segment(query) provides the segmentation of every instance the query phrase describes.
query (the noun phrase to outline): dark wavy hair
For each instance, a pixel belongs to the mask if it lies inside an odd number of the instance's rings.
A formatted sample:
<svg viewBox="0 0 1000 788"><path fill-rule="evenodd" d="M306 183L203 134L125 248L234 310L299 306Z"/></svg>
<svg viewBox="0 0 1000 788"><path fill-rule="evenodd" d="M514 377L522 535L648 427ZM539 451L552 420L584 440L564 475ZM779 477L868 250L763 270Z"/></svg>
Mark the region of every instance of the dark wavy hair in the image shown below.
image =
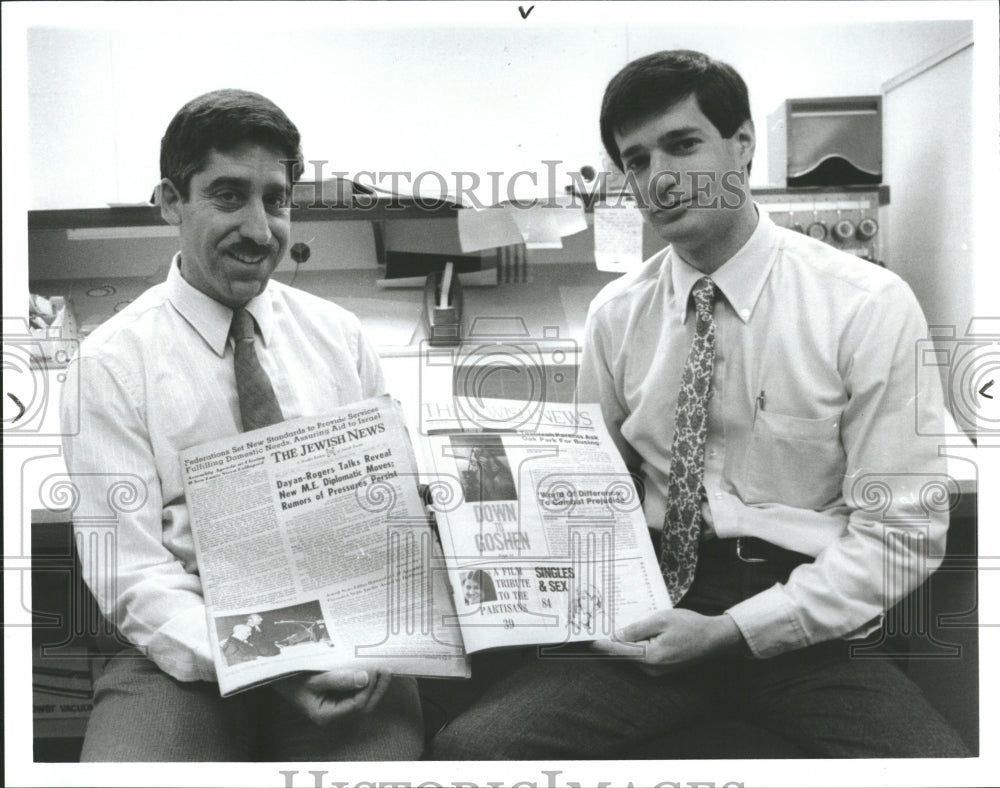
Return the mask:
<svg viewBox="0 0 1000 788"><path fill-rule="evenodd" d="M730 138L750 116L748 91L745 82L735 69L700 52L689 50L671 50L656 53L640 58L626 65L609 83L605 91L600 116L600 127L603 144L617 167L622 168L620 151L615 140L615 132L620 134L660 113L693 94L703 114L712 122L723 138Z"/></svg>
<svg viewBox="0 0 1000 788"><path fill-rule="evenodd" d="M282 110L266 97L253 92L235 89L221 89L198 96L184 105L172 119L161 141L160 160L160 177L170 179L183 198L188 199L191 178L203 168L211 151L227 152L246 142L256 143L276 150L287 160L294 161L293 179L301 173L303 166L300 135L296 127Z"/></svg>

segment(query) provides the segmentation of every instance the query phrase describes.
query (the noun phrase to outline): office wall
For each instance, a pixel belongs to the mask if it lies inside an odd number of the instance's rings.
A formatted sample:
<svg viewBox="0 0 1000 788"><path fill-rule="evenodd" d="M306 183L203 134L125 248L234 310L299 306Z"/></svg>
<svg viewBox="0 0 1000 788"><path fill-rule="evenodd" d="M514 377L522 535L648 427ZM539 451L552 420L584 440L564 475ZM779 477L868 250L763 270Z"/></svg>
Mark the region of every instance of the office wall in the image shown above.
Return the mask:
<svg viewBox="0 0 1000 788"><path fill-rule="evenodd" d="M526 22L481 25L458 16L448 25L370 25L351 16L336 22L327 14L318 24L242 26L230 33L178 17L164 24L121 27L34 27L28 34L30 208L69 208L146 200L156 180L159 137L176 108L195 94L224 85L255 89L277 100L301 126L307 158L330 161L324 171L490 172L538 172L544 192L545 159L564 161L557 178L585 164L600 165L601 147L596 122L603 85L626 61L667 46L702 49L737 66L751 86L752 109L760 136L754 180L759 186L766 178L766 117L785 97L878 93L881 83L970 31L970 21L890 21L831 24L827 19L735 21L731 4L701 4L696 23L673 3L644 3L642 21L623 13L611 23L547 22L541 5Z"/></svg>
<svg viewBox="0 0 1000 788"><path fill-rule="evenodd" d="M885 97L885 174L893 189L888 230L893 269L911 284L930 324L955 325L961 336L974 312L974 225L970 198L973 175L972 131L970 124L956 124L955 118L972 118L972 81L973 47L969 46L899 84L888 88Z"/></svg>
<svg viewBox="0 0 1000 788"><path fill-rule="evenodd" d="M194 95L220 87L242 87L264 93L284 108L302 130L305 158L330 161L323 173L374 171L438 172L543 171L545 159L565 159L573 169L595 161L597 133L580 133L595 124L599 82L589 74L609 72L626 60L623 27L513 29L508 27L370 28L350 26L302 32L251 30L220 38L217 31L36 29L29 32L30 208L83 207L147 199L158 176L158 141L175 110ZM506 198L506 180L502 181L500 199Z"/></svg>

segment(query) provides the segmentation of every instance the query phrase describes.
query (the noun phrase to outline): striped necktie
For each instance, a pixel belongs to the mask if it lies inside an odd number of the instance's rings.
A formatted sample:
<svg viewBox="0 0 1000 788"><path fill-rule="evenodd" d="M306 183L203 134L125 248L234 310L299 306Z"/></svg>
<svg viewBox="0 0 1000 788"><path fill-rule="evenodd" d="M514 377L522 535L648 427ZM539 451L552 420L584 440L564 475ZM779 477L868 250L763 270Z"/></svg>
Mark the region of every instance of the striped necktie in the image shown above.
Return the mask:
<svg viewBox="0 0 1000 788"><path fill-rule="evenodd" d="M666 511L661 546L661 569L673 604L677 603L689 589L694 577L702 522L701 505L703 494L704 455L707 429L707 410L710 397L715 351L715 325L712 312L716 293L715 285L707 276L697 281L692 291L696 315L695 334L683 372L676 410L670 469L668 478Z"/></svg>
<svg viewBox="0 0 1000 788"><path fill-rule="evenodd" d="M262 367L255 351L255 325L253 317L244 307L234 310L230 333L235 343L234 366L243 432L278 423L284 419L270 380Z"/></svg>

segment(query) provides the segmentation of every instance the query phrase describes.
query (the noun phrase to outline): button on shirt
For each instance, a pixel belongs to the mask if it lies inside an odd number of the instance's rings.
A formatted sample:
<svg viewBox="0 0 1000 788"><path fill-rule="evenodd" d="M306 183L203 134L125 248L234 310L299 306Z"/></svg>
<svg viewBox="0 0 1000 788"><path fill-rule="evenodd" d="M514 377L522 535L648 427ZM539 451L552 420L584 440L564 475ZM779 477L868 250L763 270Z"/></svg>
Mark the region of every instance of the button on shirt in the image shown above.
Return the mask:
<svg viewBox="0 0 1000 788"><path fill-rule="evenodd" d="M79 357L69 365L62 399L63 423L71 423L79 406L79 432L64 438L66 461L80 495L73 515L84 574L103 611L127 639L147 652L163 671L181 680L215 680L205 610L186 503L179 454L184 449L241 431L229 329L233 312L189 285L181 276L177 257L165 283L150 289L82 342ZM260 330L256 350L286 418L322 414L350 402L386 393L378 357L363 335L356 316L329 302L273 281L247 305ZM245 557L247 582L271 565L266 555ZM110 536L113 552L106 550Z"/></svg>
<svg viewBox="0 0 1000 788"><path fill-rule="evenodd" d="M787 582L741 602L729 611L755 656L768 656L825 640L866 633L886 608L916 585L943 552L948 515L921 493L943 483L946 471L934 439L916 435L917 409L924 424L939 424L943 414L942 394L935 376L916 376L917 345L928 336L926 322L911 290L897 275L798 233L779 228L762 212L756 229L743 247L711 276L721 294L715 305L716 350L705 457L705 538L754 536L817 559L795 569ZM628 274L606 286L590 305L579 383L580 401L601 403L605 421L628 466L639 473L646 486L645 512L650 528L662 527L675 409L682 371L695 330L690 289L702 275L668 247Z"/></svg>

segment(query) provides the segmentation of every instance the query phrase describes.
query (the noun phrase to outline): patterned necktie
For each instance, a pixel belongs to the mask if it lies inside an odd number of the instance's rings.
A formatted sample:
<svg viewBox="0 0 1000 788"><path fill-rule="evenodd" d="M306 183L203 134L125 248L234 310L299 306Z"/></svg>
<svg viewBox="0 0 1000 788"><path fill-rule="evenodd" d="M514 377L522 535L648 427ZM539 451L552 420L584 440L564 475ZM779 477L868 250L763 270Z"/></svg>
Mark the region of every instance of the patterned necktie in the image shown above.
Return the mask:
<svg viewBox="0 0 1000 788"><path fill-rule="evenodd" d="M676 604L688 590L694 577L702 521L701 510L708 403L710 398L715 349L715 325L712 312L716 291L711 279L703 276L692 289L696 314L695 334L683 373L676 409L671 461L667 491L667 505L661 547L661 567L672 603Z"/></svg>
<svg viewBox="0 0 1000 788"><path fill-rule="evenodd" d="M284 419L270 380L261 365L255 351L255 326L253 318L245 308L240 308L234 311L230 332L235 342L234 365L243 431L248 431L280 422Z"/></svg>

